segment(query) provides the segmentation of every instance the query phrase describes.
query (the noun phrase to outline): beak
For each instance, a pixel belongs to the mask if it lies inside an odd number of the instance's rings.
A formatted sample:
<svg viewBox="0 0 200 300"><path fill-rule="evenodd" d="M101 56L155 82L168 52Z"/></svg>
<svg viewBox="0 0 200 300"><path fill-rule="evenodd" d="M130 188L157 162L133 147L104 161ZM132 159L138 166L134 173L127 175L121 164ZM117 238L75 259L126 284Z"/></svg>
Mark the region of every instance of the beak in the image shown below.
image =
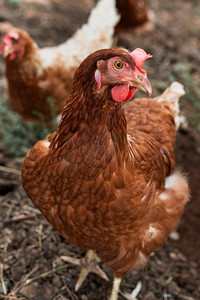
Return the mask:
<svg viewBox="0 0 200 300"><path fill-rule="evenodd" d="M148 93L149 96L151 96L152 92L152 87L147 77L143 75L139 74L138 73L137 80L131 80L130 88L131 87L135 87L146 93Z"/></svg>
<svg viewBox="0 0 200 300"><path fill-rule="evenodd" d="M9 46L7 46L5 45L2 51L2 54L4 58L8 57L12 52L12 48Z"/></svg>
<svg viewBox="0 0 200 300"><path fill-rule="evenodd" d="M129 82L129 89L135 88L140 90L148 94L150 97L152 93L152 88L150 83L147 77L146 72L140 72L139 70L135 69L132 71L131 75L128 76L123 78L122 81Z"/></svg>

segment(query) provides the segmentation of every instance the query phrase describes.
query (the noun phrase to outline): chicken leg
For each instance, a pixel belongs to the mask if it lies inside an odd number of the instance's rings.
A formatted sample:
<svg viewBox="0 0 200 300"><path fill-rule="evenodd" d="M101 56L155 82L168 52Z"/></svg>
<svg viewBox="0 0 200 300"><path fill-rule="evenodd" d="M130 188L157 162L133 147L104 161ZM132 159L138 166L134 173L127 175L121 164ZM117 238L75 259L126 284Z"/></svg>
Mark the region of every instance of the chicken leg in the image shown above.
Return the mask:
<svg viewBox="0 0 200 300"><path fill-rule="evenodd" d="M76 283L75 287L75 291L78 291L84 281L89 273L92 272L98 275L107 281L109 280L107 276L104 272L98 265L97 263L101 261L100 260L96 254L95 251L91 250L87 251L87 252L85 257L80 259L75 258L66 256L62 256L61 259L66 262L81 266L81 271L77 282Z"/></svg>
<svg viewBox="0 0 200 300"><path fill-rule="evenodd" d="M118 294L120 286L120 285L122 278L114 277L112 289L111 295L109 299L110 300L117 300L118 298Z"/></svg>
<svg viewBox="0 0 200 300"><path fill-rule="evenodd" d="M142 287L142 285L140 281L138 283L135 288L130 294L128 293L124 293L122 292L119 290L120 286L120 285L122 278L116 277L114 277L114 279L112 289L111 295L109 299L110 300L116 300L118 299L118 295L119 291L122 296L127 300L137 300L136 298L140 291Z"/></svg>

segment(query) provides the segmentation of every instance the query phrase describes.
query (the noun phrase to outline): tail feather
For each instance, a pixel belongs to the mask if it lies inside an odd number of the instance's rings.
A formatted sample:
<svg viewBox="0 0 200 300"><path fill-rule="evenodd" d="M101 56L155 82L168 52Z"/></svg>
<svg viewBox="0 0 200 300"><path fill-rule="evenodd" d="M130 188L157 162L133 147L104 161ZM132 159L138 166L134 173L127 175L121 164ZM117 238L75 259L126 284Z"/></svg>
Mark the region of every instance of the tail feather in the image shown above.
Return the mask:
<svg viewBox="0 0 200 300"><path fill-rule="evenodd" d="M190 192L186 176L179 170L176 170L171 176L167 177L166 176L165 185L165 190L159 195L159 199L163 202L166 210L171 218L176 222L176 218L178 220L182 214L184 207L189 200L190 196Z"/></svg>
<svg viewBox="0 0 200 300"><path fill-rule="evenodd" d="M175 81L160 95L155 98L159 102L166 101L166 100L172 103L174 103L178 101L181 96L185 94L184 88L182 84L178 82Z"/></svg>
<svg viewBox="0 0 200 300"><path fill-rule="evenodd" d="M179 100L181 96L185 94L184 88L183 85L178 82L175 81L160 95L155 98L158 102L163 102L167 101L169 106L173 110L175 114L174 116L177 129L179 128L180 124L184 122L185 120L185 118L184 117L179 115Z"/></svg>
<svg viewBox="0 0 200 300"><path fill-rule="evenodd" d="M165 183L165 189L155 199L153 210L152 221L144 232L143 247L145 255L148 255L160 247L166 239L169 234L177 228L180 219L183 213L185 205L189 200L190 196L190 192L186 178L181 172L176 170L172 175L166 178Z"/></svg>

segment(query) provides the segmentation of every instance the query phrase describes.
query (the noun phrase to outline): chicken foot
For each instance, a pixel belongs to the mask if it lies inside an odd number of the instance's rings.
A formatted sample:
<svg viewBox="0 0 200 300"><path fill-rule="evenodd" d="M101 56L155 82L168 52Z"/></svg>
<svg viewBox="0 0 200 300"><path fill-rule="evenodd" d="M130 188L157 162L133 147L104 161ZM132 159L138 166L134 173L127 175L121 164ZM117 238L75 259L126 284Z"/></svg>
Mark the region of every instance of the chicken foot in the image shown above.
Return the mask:
<svg viewBox="0 0 200 300"><path fill-rule="evenodd" d="M97 263L101 261L100 260L96 254L95 251L91 250L88 250L84 258L79 259L67 256L62 256L61 259L66 262L72 263L73 264L78 265L81 267L81 271L77 282L76 283L75 287L75 291L78 291L84 281L89 273L92 272L98 275L107 281L109 280L107 276L104 272L98 265Z"/></svg>

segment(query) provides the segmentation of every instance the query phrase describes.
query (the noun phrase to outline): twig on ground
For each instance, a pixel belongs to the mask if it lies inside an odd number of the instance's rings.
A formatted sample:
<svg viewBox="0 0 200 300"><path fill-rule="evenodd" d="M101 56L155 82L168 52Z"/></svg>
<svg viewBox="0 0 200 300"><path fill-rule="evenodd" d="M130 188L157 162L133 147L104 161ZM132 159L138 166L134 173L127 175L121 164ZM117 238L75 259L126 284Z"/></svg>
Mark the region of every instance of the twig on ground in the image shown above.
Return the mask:
<svg viewBox="0 0 200 300"><path fill-rule="evenodd" d="M10 219L6 219L2 222L5 224L11 223L14 222L18 222L24 220L31 219L41 214L42 213L38 212L33 214L27 215L21 215L14 217Z"/></svg>
<svg viewBox="0 0 200 300"><path fill-rule="evenodd" d="M0 293L0 299L16 300L27 300L23 297L19 297L21 298L13 296L9 294L8 295L4 295Z"/></svg>
<svg viewBox="0 0 200 300"><path fill-rule="evenodd" d="M14 207L14 203L12 203L8 208L6 215L6 219L10 219L11 214Z"/></svg>
<svg viewBox="0 0 200 300"><path fill-rule="evenodd" d="M15 295L19 290L25 286L24 283L30 276L38 270L38 265L36 265L31 271L23 276L22 277L20 280L20 281L17 282L10 293L10 295Z"/></svg>
<svg viewBox="0 0 200 300"><path fill-rule="evenodd" d="M65 266L60 266L49 271L41 274L32 278L26 280L25 282L25 286L29 285L32 282L38 279L46 277L58 271L63 270L69 266L67 265L63 265Z"/></svg>
<svg viewBox="0 0 200 300"><path fill-rule="evenodd" d="M37 213L39 213L39 210L38 209L26 204L24 204L23 206L22 204L22 209L25 211L29 211Z"/></svg>
<svg viewBox="0 0 200 300"><path fill-rule="evenodd" d="M1 171L5 172L10 173L21 176L21 171L16 169L4 166L0 166L0 171Z"/></svg>
<svg viewBox="0 0 200 300"><path fill-rule="evenodd" d="M130 300L137 300L137 298L136 298L140 291L142 287L142 285L141 281L139 281L136 286L135 288L130 294L126 292L125 293L120 290L120 293L125 299Z"/></svg>
<svg viewBox="0 0 200 300"><path fill-rule="evenodd" d="M65 280L63 277L62 280L64 284L65 288L67 291L69 295L72 300L76 300L75 299L67 285Z"/></svg>
<svg viewBox="0 0 200 300"><path fill-rule="evenodd" d="M178 294L178 297L180 297L180 299L189 300L194 300L194 298L192 297L181 294Z"/></svg>
<svg viewBox="0 0 200 300"><path fill-rule="evenodd" d="M3 265L4 264L0 263L0 278L3 292L6 296L7 293L7 290L3 275Z"/></svg>
<svg viewBox="0 0 200 300"><path fill-rule="evenodd" d="M42 250L42 236L41 238L43 228L43 224L40 224L37 233L38 231L38 246L40 253Z"/></svg>

